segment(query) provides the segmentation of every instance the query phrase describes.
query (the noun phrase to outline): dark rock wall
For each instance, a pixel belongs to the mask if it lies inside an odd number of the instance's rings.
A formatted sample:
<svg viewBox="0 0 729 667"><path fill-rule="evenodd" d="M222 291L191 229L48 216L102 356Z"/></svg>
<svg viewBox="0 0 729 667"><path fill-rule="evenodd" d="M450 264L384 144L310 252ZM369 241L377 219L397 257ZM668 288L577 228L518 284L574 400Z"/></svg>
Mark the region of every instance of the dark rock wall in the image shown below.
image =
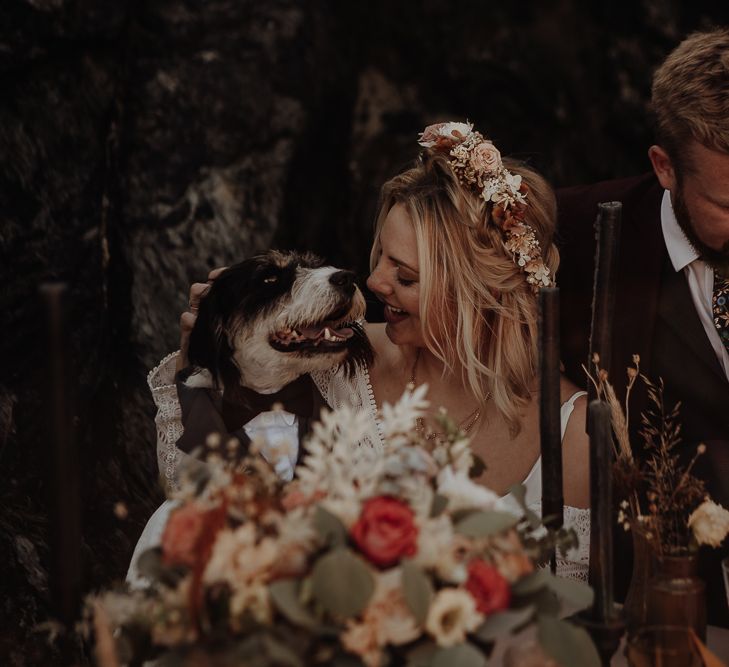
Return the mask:
<svg viewBox="0 0 729 667"><path fill-rule="evenodd" d="M69 355L75 366L77 433L82 459L84 589L91 589L123 576L135 538L162 494L157 485L152 403L146 388L145 373L178 342L177 320L185 305L187 286L211 269L273 245L314 250L364 275L378 186L416 155L415 133L434 120L469 118L505 152L529 159L558 186L636 173L648 168L645 152L650 140L647 106L651 68L690 30L726 22L726 1L624 0L608 3L549 0L538 2L361 2L270 0L4 0L0 9L0 321L3 361L0 374L0 653L11 664L30 664L36 654L30 628L48 614L48 546L42 468L47 456L43 356L45 340L36 287L47 278L67 281L73 335ZM130 515L122 522L112 511L116 501L126 502Z"/></svg>

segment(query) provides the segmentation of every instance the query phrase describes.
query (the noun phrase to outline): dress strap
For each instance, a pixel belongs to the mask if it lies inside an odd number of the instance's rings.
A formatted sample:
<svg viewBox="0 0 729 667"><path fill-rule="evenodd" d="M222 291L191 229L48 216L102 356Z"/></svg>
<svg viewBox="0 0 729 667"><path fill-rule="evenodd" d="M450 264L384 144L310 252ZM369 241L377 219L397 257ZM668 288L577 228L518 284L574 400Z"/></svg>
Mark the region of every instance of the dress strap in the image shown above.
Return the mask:
<svg viewBox="0 0 729 667"><path fill-rule="evenodd" d="M561 438L564 439L564 437L569 419L574 409L574 405L577 399L588 394L586 391L577 391L566 401L561 406L560 410L561 432Z"/></svg>

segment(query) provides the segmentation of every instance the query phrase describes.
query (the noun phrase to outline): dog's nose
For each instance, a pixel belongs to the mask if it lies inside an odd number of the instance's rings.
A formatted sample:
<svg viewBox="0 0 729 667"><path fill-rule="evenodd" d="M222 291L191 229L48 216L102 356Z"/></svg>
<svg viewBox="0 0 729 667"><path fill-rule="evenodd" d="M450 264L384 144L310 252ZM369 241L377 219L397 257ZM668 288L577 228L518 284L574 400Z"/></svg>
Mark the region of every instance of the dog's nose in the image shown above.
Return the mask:
<svg viewBox="0 0 729 667"><path fill-rule="evenodd" d="M333 285L345 291L352 291L354 284L355 272L345 270L341 270L332 274L329 279L329 282Z"/></svg>

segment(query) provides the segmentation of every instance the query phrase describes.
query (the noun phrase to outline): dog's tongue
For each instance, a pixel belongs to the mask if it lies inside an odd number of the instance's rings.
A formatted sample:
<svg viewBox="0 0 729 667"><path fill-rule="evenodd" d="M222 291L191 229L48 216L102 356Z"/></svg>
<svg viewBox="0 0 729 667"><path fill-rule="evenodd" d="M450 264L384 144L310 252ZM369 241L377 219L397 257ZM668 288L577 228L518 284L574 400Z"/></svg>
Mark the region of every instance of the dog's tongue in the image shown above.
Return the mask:
<svg viewBox="0 0 729 667"><path fill-rule="evenodd" d="M324 330L327 328L333 333L340 337L349 338L353 335L353 330L349 327L343 327L338 329L326 324L318 326L303 328L299 330L302 335L309 339L315 339L324 335Z"/></svg>

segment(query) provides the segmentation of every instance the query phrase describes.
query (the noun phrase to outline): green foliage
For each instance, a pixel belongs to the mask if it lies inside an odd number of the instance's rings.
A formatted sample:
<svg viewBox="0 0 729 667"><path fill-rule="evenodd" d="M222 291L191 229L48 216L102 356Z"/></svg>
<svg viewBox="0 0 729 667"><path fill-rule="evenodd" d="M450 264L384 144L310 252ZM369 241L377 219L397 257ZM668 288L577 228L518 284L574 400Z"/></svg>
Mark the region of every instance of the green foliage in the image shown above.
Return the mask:
<svg viewBox="0 0 729 667"><path fill-rule="evenodd" d="M350 617L361 613L369 601L374 591L374 578L367 563L360 557L347 548L338 548L321 557L314 566L312 574L312 592L314 597L328 613L335 617Z"/></svg>
<svg viewBox="0 0 729 667"><path fill-rule="evenodd" d="M540 614L537 619L537 627L538 639L544 650L549 656L556 660L561 667L601 667L601 662L596 649L587 632L583 629L553 616Z"/></svg>
<svg viewBox="0 0 729 667"><path fill-rule="evenodd" d="M316 510L313 520L314 526L326 544L333 547L342 546L346 544L347 536L347 532L346 528L339 518L319 505Z"/></svg>
<svg viewBox="0 0 729 667"><path fill-rule="evenodd" d="M439 649L433 656L429 667L486 667L487 663L483 653L470 643L464 643L452 647Z"/></svg>
<svg viewBox="0 0 729 667"><path fill-rule="evenodd" d="M492 642L511 633L518 631L523 626L533 619L537 608L533 605L528 605L524 607L516 610L507 610L489 615L474 633L475 637L484 642Z"/></svg>
<svg viewBox="0 0 729 667"><path fill-rule="evenodd" d="M413 614L418 624L422 626L425 622L430 604L434 594L433 588L430 580L420 568L410 561L405 560L402 565L402 583L404 595L408 607Z"/></svg>
<svg viewBox="0 0 729 667"><path fill-rule="evenodd" d="M275 581L269 585L269 591L273 602L277 610L289 621L295 625L310 629L317 627L317 620L301 602L300 589L298 580L289 579Z"/></svg>
<svg viewBox="0 0 729 667"><path fill-rule="evenodd" d="M455 528L457 532L471 538L479 538L492 536L510 529L516 526L519 519L512 514L507 512L493 511L479 511L470 513L456 523Z"/></svg>

